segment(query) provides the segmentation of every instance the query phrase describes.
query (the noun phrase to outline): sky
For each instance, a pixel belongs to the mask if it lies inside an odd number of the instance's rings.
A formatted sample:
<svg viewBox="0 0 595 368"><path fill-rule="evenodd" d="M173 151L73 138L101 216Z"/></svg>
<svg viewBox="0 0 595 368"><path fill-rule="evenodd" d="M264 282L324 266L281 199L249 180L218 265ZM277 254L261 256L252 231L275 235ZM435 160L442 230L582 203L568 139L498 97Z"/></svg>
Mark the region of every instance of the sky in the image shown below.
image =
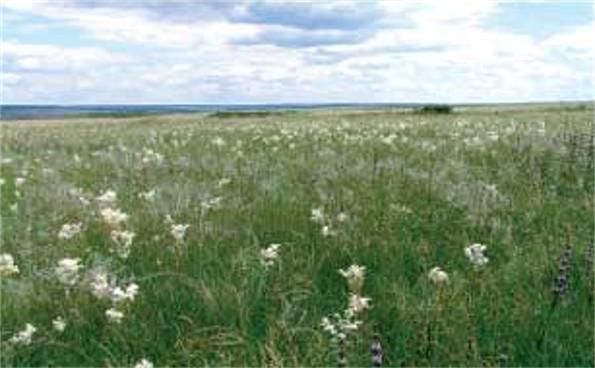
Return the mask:
<svg viewBox="0 0 595 368"><path fill-rule="evenodd" d="M45 104L276 103L389 102L399 103L426 102L463 103L592 100L594 87L594 6L592 1L463 1L341 0L323 1L241 0L233 1L143 0L0 0L2 23L0 90L2 103Z"/></svg>

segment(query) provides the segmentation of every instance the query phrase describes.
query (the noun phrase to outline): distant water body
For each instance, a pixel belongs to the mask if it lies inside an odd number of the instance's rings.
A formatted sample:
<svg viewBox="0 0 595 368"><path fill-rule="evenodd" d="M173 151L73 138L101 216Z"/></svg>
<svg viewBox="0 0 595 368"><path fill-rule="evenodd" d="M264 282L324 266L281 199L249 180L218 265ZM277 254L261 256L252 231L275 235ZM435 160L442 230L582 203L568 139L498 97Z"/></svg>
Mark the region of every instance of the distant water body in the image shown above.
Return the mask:
<svg viewBox="0 0 595 368"><path fill-rule="evenodd" d="M199 112L236 111L256 111L291 110L322 108L347 108L351 107L370 108L402 108L419 106L419 104L375 103L330 103L326 104L211 104L189 105L68 105L0 105L0 120L46 119L55 119L72 116L101 116L149 114L165 114Z"/></svg>

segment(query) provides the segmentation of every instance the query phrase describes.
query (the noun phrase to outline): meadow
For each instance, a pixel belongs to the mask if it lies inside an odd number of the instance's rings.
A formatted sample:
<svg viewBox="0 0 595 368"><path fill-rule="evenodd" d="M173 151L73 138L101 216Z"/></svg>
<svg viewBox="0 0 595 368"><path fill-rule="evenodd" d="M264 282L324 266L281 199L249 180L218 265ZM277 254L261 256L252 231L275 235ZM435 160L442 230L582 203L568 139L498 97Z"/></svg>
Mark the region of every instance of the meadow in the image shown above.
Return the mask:
<svg viewBox="0 0 595 368"><path fill-rule="evenodd" d="M1 366L424 366L594 366L593 252L594 240L594 138L592 105L521 105L509 107L473 107L446 114L426 114L386 109L323 109L286 113L74 118L58 121L1 122Z"/></svg>

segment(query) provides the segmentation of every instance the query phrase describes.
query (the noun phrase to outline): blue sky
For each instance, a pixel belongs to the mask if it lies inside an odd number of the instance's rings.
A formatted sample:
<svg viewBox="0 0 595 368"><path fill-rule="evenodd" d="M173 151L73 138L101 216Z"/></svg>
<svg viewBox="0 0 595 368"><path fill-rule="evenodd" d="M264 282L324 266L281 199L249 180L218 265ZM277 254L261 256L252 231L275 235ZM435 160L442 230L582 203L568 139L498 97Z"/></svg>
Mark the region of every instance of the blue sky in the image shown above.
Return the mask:
<svg viewBox="0 0 595 368"><path fill-rule="evenodd" d="M300 102L497 102L588 100L593 98L593 62L595 39L592 2L546 1L400 1L396 0L273 1L242 0L225 2L178 0L3 0L2 5L2 103L267 103Z"/></svg>

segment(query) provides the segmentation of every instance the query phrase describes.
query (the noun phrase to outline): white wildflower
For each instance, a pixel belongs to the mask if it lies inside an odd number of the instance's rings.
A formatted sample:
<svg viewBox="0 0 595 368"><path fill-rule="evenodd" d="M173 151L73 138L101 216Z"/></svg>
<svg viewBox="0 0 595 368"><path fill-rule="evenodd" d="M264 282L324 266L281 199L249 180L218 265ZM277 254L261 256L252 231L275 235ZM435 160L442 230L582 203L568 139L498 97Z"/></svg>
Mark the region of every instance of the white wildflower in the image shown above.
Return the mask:
<svg viewBox="0 0 595 368"><path fill-rule="evenodd" d="M108 282L108 276L106 272L100 271L96 271L92 273L89 281L89 285L91 292L95 297L102 298L106 298L111 295L111 291L110 286Z"/></svg>
<svg viewBox="0 0 595 368"><path fill-rule="evenodd" d="M231 183L231 179L227 178L223 178L219 180L217 184L219 188L227 185Z"/></svg>
<svg viewBox="0 0 595 368"><path fill-rule="evenodd" d="M225 139L224 141L221 137L217 137L211 141L213 145L220 147L222 147L226 145Z"/></svg>
<svg viewBox="0 0 595 368"><path fill-rule="evenodd" d="M346 270L340 269L339 272L342 276L346 278L350 289L354 294L359 294L363 285L364 278L365 274L365 266L361 266L353 264Z"/></svg>
<svg viewBox="0 0 595 368"><path fill-rule="evenodd" d="M173 224L171 227L170 233L178 243L184 242L184 238L187 230L190 226L189 224Z"/></svg>
<svg viewBox="0 0 595 368"><path fill-rule="evenodd" d="M222 199L222 197L215 197L205 200L201 201L201 206L204 211L208 211L209 210L218 208Z"/></svg>
<svg viewBox="0 0 595 368"><path fill-rule="evenodd" d="M120 311L114 308L109 308L111 309L106 310L105 314L108 319L108 321L113 323L120 324L124 316L123 312Z"/></svg>
<svg viewBox="0 0 595 368"><path fill-rule="evenodd" d="M12 212L16 212L14 213L18 212L18 203L13 203L13 204L9 206L9 208L11 211Z"/></svg>
<svg viewBox="0 0 595 368"><path fill-rule="evenodd" d="M324 222L325 216L322 208L316 208L311 210L311 219L313 222L320 223Z"/></svg>
<svg viewBox="0 0 595 368"><path fill-rule="evenodd" d="M342 212L337 215L337 221L341 223L346 222L349 218L347 214L343 212Z"/></svg>
<svg viewBox="0 0 595 368"><path fill-rule="evenodd" d="M134 368L152 368L154 367L153 363L146 359L143 359L141 360L135 364Z"/></svg>
<svg viewBox="0 0 595 368"><path fill-rule="evenodd" d="M159 165L163 164L164 160L164 156L161 154L154 151L150 149L146 149L144 153L142 160L143 163L154 163L158 165Z"/></svg>
<svg viewBox="0 0 595 368"><path fill-rule="evenodd" d="M101 204L107 206L115 204L115 203L117 199L117 193L110 189L108 190L107 190L95 199Z"/></svg>
<svg viewBox="0 0 595 368"><path fill-rule="evenodd" d="M12 255L7 253L4 253L0 255L0 276L4 277L19 273L19 268L18 266L14 264L14 259Z"/></svg>
<svg viewBox="0 0 595 368"><path fill-rule="evenodd" d="M21 331L17 333L9 339L9 342L16 345L28 345L31 343L33 335L37 330L32 324L28 323L27 323L24 330Z"/></svg>
<svg viewBox="0 0 595 368"><path fill-rule="evenodd" d="M25 178L21 177L17 177L16 179L15 177L14 183L16 187L19 187L23 185L25 181Z"/></svg>
<svg viewBox="0 0 595 368"><path fill-rule="evenodd" d="M115 287L111 292L111 299L113 303L120 303L124 301L128 301L133 302L138 292L139 287L136 283L132 283L127 286L125 290L119 287Z"/></svg>
<svg viewBox="0 0 595 368"><path fill-rule="evenodd" d="M464 252L467 257L474 267L477 269L484 267L490 260L483 254L488 246L476 243L465 248Z"/></svg>
<svg viewBox="0 0 595 368"><path fill-rule="evenodd" d="M0 178L0 187L4 185L6 182L4 178Z"/></svg>
<svg viewBox="0 0 595 368"><path fill-rule="evenodd" d="M321 234L325 237L335 236L337 233L336 231L332 229L329 225L324 225L321 229Z"/></svg>
<svg viewBox="0 0 595 368"><path fill-rule="evenodd" d="M348 307L348 308L356 314L358 314L362 312L366 309L370 309L370 304L371 298L366 297L362 297L356 294L351 294L349 298Z"/></svg>
<svg viewBox="0 0 595 368"><path fill-rule="evenodd" d="M116 245L115 249L113 249L120 258L125 259L129 256L131 247L133 240L136 235L135 233L130 231L126 231L112 230L110 235L112 240Z"/></svg>
<svg viewBox="0 0 595 368"><path fill-rule="evenodd" d="M155 188L151 190L146 192L143 192L139 193L139 198L140 198L148 202L153 202L156 192Z"/></svg>
<svg viewBox="0 0 595 368"><path fill-rule="evenodd" d="M101 210L101 215L104 221L109 225L113 227L117 226L121 223L126 221L130 217L129 216L118 209L104 208L106 209Z"/></svg>
<svg viewBox="0 0 595 368"><path fill-rule="evenodd" d="M61 316L57 316L52 322L53 329L59 332L63 332L66 327L66 323L62 317Z"/></svg>
<svg viewBox="0 0 595 368"><path fill-rule="evenodd" d="M440 284L448 282L449 280L448 274L439 267L433 267L428 274L428 279L429 277L430 281L436 284Z"/></svg>
<svg viewBox="0 0 595 368"><path fill-rule="evenodd" d="M354 320L354 321L347 322L343 324L343 330L347 332L350 332L358 330L359 326L360 326L364 323L363 322L358 320Z"/></svg>
<svg viewBox="0 0 595 368"><path fill-rule="evenodd" d="M64 258L58 262L58 266L54 269L59 281L68 286L73 286L78 280L79 275L78 274L79 271L83 266L80 264L81 260L80 258Z"/></svg>
<svg viewBox="0 0 595 368"><path fill-rule="evenodd" d="M72 238L81 232L82 228L82 224L83 223L79 222L78 223L70 224L64 224L58 234L58 238L61 239L70 239Z"/></svg>
<svg viewBox="0 0 595 368"><path fill-rule="evenodd" d="M321 326L325 332L327 332L334 336L337 332L336 326L332 323L328 317L323 317L321 324Z"/></svg>
<svg viewBox="0 0 595 368"><path fill-rule="evenodd" d="M262 265L266 268L267 268L273 265L278 258L279 254L278 252L280 247L280 244L271 244L269 247L261 249L260 252L260 261Z"/></svg>

